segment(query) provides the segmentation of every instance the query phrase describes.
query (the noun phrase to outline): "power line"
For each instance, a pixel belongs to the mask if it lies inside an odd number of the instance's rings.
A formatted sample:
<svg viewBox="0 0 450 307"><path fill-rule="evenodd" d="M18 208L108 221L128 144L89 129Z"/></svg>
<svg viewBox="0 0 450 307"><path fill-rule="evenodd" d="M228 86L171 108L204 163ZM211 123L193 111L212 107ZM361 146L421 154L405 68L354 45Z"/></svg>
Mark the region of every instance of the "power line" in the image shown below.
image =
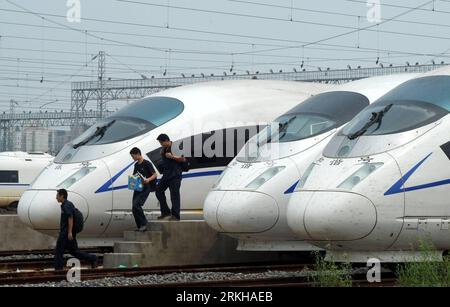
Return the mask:
<svg viewBox="0 0 450 307"><path fill-rule="evenodd" d="M237 0L224 0L230 2L246 4L250 5L277 8L287 9L297 11L330 15L348 17L357 18L363 16L352 14L339 12L326 10L309 9L272 4L264 3L260 3L251 1ZM445 24L431 23L415 21L405 20L394 20L391 22L410 24L425 25L429 26L446 27L450 27L450 25ZM380 18L380 22L388 19ZM366 4L368 2L361 2Z"/></svg>
<svg viewBox="0 0 450 307"><path fill-rule="evenodd" d="M110 34L117 35L121 35L138 37L159 38L163 39L182 40L204 42L218 43L229 44L244 45L248 46L252 43L246 42L234 41L216 40L212 39L190 38L178 36L156 35L145 34L125 32L109 31L104 31L89 29L85 29L83 30L92 33ZM43 27L49 29L62 30L67 31L71 31L71 29L61 27L51 26L42 26L34 24L19 23L15 22L10 22L0 21L0 24L14 25L30 27ZM255 45L277 47L281 47L281 45L270 44L264 43L255 43Z"/></svg>
<svg viewBox="0 0 450 307"><path fill-rule="evenodd" d="M435 0L431 0L424 3L414 8L409 9L409 10L396 15L379 23L365 27L336 35L329 36L329 37L305 44L300 46L295 47L293 48L302 48L319 43L341 37L345 36L362 31L365 31L369 29L386 23L397 18L405 15L417 9L433 2ZM265 49L265 50L252 51L251 53L260 52L278 51L281 50L290 49L294 47L284 47L284 48ZM242 53L245 54L250 54L248 53Z"/></svg>
<svg viewBox="0 0 450 307"><path fill-rule="evenodd" d="M433 9L429 9L419 8L415 9L414 7L405 6L403 5L399 5L387 4L383 2L383 6L396 8L409 9L414 9L416 10L429 12L433 13L437 13L450 14L450 11L446 11ZM344 0L344 1L356 3L362 3L367 4L367 2L366 1L356 0ZM426 4L429 4L436 2L434 1L429 1L431 2ZM440 1L447 2L449 1L440 0Z"/></svg>
<svg viewBox="0 0 450 307"><path fill-rule="evenodd" d="M14 6L32 14L33 15L46 21L72 30L76 32L82 33L88 36L92 37L101 41L105 41L120 44L128 47L132 47L145 49L162 52L169 51L163 48L144 45L137 44L129 42L125 42L113 39L106 38L101 36L80 30L58 22L52 20L47 18L40 14L30 10L9 0L4 0ZM207 54L226 55L230 55L230 53L219 52L215 51L190 50L184 49L171 49L172 52L180 53L184 53Z"/></svg>
<svg viewBox="0 0 450 307"><path fill-rule="evenodd" d="M113 24L144 27L163 29L206 34L225 36L245 38L251 39L266 40L274 41L295 43L302 44L307 44L308 42L269 37L251 35L247 35L214 31L210 31L194 29L179 27L173 27L167 28L162 26L145 24L128 22L120 21L114 21L95 18L84 18L83 16L82 20ZM335 47L352 48L356 50L360 50L377 51L375 48L359 47L345 45L331 44L315 43L315 45L320 45L324 46ZM434 54L426 53L417 53L406 51L380 49L379 52L392 53L398 53L414 55L427 56L434 56ZM30 12L17 10L5 9L0 9L0 11L6 11L10 12L31 14ZM61 18L65 18L65 16L53 14L39 13L39 15L55 17Z"/></svg>
<svg viewBox="0 0 450 307"><path fill-rule="evenodd" d="M148 6L160 7L167 8L190 11L199 12L211 14L217 14L241 17L254 18L259 19L276 21L291 22L319 26L337 28L347 29L357 31L366 31L383 33L388 34L430 38L437 39L450 39L449 37L442 37L431 35L427 35L412 33L393 31L379 30L370 30L375 26L369 26L361 29L354 27L328 23L316 22L300 20L292 20L280 18L263 16L247 14L226 12L225 11L209 10L196 8L176 6L171 5L150 3L131 0L114 0L118 2L137 4ZM387 22L391 21L393 19L387 19L380 23L380 25ZM434 1L432 0L423 5L423 6ZM348 32L349 33L344 35L347 35L355 32ZM403 16L402 14L397 17ZM343 35L339 35L338 37L343 36ZM293 48L291 47L284 47L287 48Z"/></svg>
<svg viewBox="0 0 450 307"><path fill-rule="evenodd" d="M356 47L347 47L343 46L342 49L337 49L340 47L335 47L332 49L329 48L311 47L306 48L309 50L317 50L339 52L346 52L365 53L372 54L374 50L367 47L368 50L364 50L366 48L354 49ZM229 63L231 62L228 60L197 59L193 58L190 59L185 57L181 58L171 57L171 61L183 61L187 62L198 61L216 63ZM143 59L148 59L165 60L165 57L149 56L126 55L122 54L110 54L116 57L124 58ZM407 52L388 50L381 50L386 53L393 54L402 54L424 56L433 56L436 54L426 54ZM85 55L84 53L71 51L71 52L63 50L46 50L47 53L65 54L72 55ZM40 52L40 50L33 49L29 48L26 49L22 48L13 48L3 47L2 50L24 51L31 52ZM237 64L247 64L251 62L243 62L235 60L234 63ZM10 57L13 59L17 59L17 57ZM293 58L297 58L299 57L291 56ZM75 63L81 63L79 60ZM254 64L258 64L256 61ZM23 57L20 58L24 59ZM85 64L84 60L83 62Z"/></svg>
<svg viewBox="0 0 450 307"><path fill-rule="evenodd" d="M299 58L299 56L279 55L278 55L257 54L255 56L261 57L280 58L300 59ZM7 36L9 35L3 37L12 37L20 39L33 40L40 40L40 39L32 37L16 36ZM267 51L271 51L288 49L293 48L299 48L299 46L294 46L290 47L286 47L273 49L264 50ZM243 52L235 53L240 55L247 54L252 54L258 52L256 51L253 51L249 52ZM67 42L76 43L81 43L78 41L68 41ZM51 39L51 41L59 41L61 40ZM60 41L66 42L66 41L62 40ZM121 46L119 47L123 47L125 46ZM415 54L413 55L417 55L419 54Z"/></svg>
<svg viewBox="0 0 450 307"><path fill-rule="evenodd" d="M81 41L70 40L56 39L47 38L27 37L23 36L3 35L2 38L23 39L28 40L47 41L59 43L76 44L78 45L83 44L93 45L100 46L110 46L127 48L131 47L148 49L152 49L152 47L130 43L119 42L119 41L102 38L104 40L118 42L116 43L107 43L101 42L97 43L93 42L88 42L88 43ZM229 53L222 52L216 51L192 50L187 50L182 51L176 51L179 53L189 53L210 54L225 55L229 55Z"/></svg>
<svg viewBox="0 0 450 307"><path fill-rule="evenodd" d="M264 57L292 58L300 58L297 56L280 55L256 54L258 53L298 48L308 47L315 44L315 42L311 42L303 45L290 46L270 49L247 51L249 52L237 52L231 54L238 55L242 55L255 54L255 56ZM381 49L361 47L358 49L362 49L374 51L379 51L385 53L392 53L396 54L400 53L405 54L423 56L434 56L437 54L424 54L412 52L394 51L396 50ZM2 37L13 38L27 40L42 40L34 37L14 36L6 35ZM44 39L49 41L65 43L72 43L79 44L84 42L77 41L54 39ZM357 32L356 30L354 31L345 33L321 40L324 41L342 36L348 35ZM211 51L205 52L199 51L198 54L206 53L210 54L225 55L229 56L231 53L216 53ZM128 47L120 44L109 44L91 43L97 45L111 45L119 47ZM441 39L450 40L450 37L440 37ZM228 63L230 61L222 61ZM348 48L353 48L349 47L345 46Z"/></svg>
<svg viewBox="0 0 450 307"><path fill-rule="evenodd" d="M248 42L225 41L221 40L213 40L193 38L179 37L159 35L152 35L135 33L125 32L98 31L92 30L85 30L85 31L97 33L104 33L120 35L124 35L138 37L146 37L183 40L196 41L215 42L233 44L250 45L252 44ZM10 22L4 22L0 21L3 24L24 26L33 27L42 27L39 25L33 24L29 24ZM254 45L280 47L288 47L285 45L265 44L257 43L252 43ZM70 29L62 28L63 27L43 26L47 28L61 30L70 31ZM330 49L324 48L311 47L308 49L319 50L328 50ZM370 51L360 50L358 49L353 52L368 52ZM333 51L348 51L348 47L347 49L337 50L334 49ZM166 59L161 57L150 57L152 58L161 59ZM75 54L86 55L79 52ZM86 43L84 42L76 42L79 43ZM120 56L125 56L124 54Z"/></svg>

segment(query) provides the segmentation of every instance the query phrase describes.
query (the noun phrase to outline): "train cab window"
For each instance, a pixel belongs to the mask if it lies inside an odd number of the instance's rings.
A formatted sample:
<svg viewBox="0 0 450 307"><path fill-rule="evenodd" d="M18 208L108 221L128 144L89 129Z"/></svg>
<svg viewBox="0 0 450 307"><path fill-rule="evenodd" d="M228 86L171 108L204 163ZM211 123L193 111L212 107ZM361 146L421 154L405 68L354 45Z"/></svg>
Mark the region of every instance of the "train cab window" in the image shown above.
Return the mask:
<svg viewBox="0 0 450 307"><path fill-rule="evenodd" d="M316 95L306 100L278 118L257 135L251 142L247 143L245 149L238 154L238 160L242 162L254 162L267 159L261 156L261 151L262 145L273 143L285 143L303 140L325 133L343 125L350 120L363 109L369 105L369 99L361 94L353 92L339 91L334 91Z"/></svg>
<svg viewBox="0 0 450 307"><path fill-rule="evenodd" d="M296 141L308 138L324 133L342 125L347 122L367 106L369 105L369 101L367 97L355 92L336 91L320 94L312 97L301 103L274 121L279 127L270 126L273 131L269 131L261 132L268 134L267 142L289 142Z"/></svg>
<svg viewBox="0 0 450 307"><path fill-rule="evenodd" d="M18 175L18 171L0 171L0 183L18 183L19 181Z"/></svg>
<svg viewBox="0 0 450 307"><path fill-rule="evenodd" d="M182 113L184 109L184 104L178 99L167 97L149 97L137 101L123 108L109 117L101 120L87 130L70 144L67 144L60 152L55 159L55 163L67 163L78 162L77 154L80 148L87 146L96 145L110 144L127 140L138 136L148 132L164 124L173 119Z"/></svg>
<svg viewBox="0 0 450 307"><path fill-rule="evenodd" d="M109 117L96 124L88 130L74 142L74 147L82 145L94 145L107 144L126 140L147 132L169 121L182 113L184 106L182 102L176 99L167 97L149 97L133 103L123 108Z"/></svg>
<svg viewBox="0 0 450 307"><path fill-rule="evenodd" d="M450 76L431 76L429 77L424 77L415 79L408 81L394 89L382 97L377 101L389 101L393 102L398 101L412 101L425 102L433 104L450 112Z"/></svg>
<svg viewBox="0 0 450 307"><path fill-rule="evenodd" d="M406 82L385 95L376 102L357 115L339 134L348 136L351 140L363 135L384 135L404 132L424 126L434 122L447 115L450 111L450 77L446 76L435 76L416 79Z"/></svg>
<svg viewBox="0 0 450 307"><path fill-rule="evenodd" d="M158 127L176 117L184 111L184 104L180 100L169 97L148 97L133 103L123 108L111 116L114 117L137 118L148 122Z"/></svg>

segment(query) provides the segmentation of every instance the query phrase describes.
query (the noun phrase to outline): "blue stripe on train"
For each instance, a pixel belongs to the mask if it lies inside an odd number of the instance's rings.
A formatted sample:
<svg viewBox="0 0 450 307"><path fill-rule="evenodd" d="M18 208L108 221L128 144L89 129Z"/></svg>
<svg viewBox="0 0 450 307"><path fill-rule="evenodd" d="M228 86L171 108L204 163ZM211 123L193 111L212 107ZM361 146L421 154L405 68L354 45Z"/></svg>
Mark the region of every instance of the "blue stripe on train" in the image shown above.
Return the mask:
<svg viewBox="0 0 450 307"><path fill-rule="evenodd" d="M134 161L129 165L128 165L122 170L100 187L95 193L99 193L117 190L126 189L129 187L126 185L119 186L115 187L111 187L111 186L127 169L133 165L134 165ZM208 171L192 173L187 173L182 175L183 180L184 179L201 177L214 176L218 176L223 172L220 170L218 171Z"/></svg>

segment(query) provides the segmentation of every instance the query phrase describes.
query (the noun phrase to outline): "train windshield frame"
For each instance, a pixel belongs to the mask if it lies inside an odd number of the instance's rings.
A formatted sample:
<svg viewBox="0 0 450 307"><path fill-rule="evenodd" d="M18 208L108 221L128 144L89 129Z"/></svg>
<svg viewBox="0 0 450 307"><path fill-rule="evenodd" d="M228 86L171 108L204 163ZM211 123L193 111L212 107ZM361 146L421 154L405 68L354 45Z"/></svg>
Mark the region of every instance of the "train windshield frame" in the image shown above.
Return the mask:
<svg viewBox="0 0 450 307"><path fill-rule="evenodd" d="M339 135L343 135L352 139L362 136L386 135L405 132L425 126L438 120L450 113L450 76L433 76L415 79L406 82L385 95L364 110L339 132Z"/></svg>
<svg viewBox="0 0 450 307"><path fill-rule="evenodd" d="M334 91L319 94L309 98L281 116L257 135L252 141L257 142L255 147L249 141L236 159L241 162L252 162L262 160L258 153L261 146L272 143L288 143L308 139L330 131L339 127L349 121L357 114L370 104L369 98L359 93L346 91Z"/></svg>
<svg viewBox="0 0 450 307"><path fill-rule="evenodd" d="M109 117L100 120L88 129L80 136L64 146L60 153L55 157L55 163L68 163L79 162L77 158L77 154L81 148L94 146L111 144L120 142L137 137L150 131L166 123L180 115L184 109L184 105L180 100L169 97L157 96L142 99L126 106Z"/></svg>

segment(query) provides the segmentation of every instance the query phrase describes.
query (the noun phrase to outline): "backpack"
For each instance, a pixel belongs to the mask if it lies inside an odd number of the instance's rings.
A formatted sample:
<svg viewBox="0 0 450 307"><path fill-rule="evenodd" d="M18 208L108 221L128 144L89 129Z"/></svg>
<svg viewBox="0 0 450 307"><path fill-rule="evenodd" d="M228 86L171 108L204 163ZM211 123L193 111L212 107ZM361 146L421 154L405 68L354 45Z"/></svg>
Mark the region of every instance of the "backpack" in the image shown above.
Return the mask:
<svg viewBox="0 0 450 307"><path fill-rule="evenodd" d="M79 209L75 208L74 209L74 221L73 230L75 233L79 233L83 230L84 224L84 219L83 215Z"/></svg>
<svg viewBox="0 0 450 307"><path fill-rule="evenodd" d="M181 168L183 172L188 172L190 169L190 163L188 159L186 157L184 162L181 162Z"/></svg>

